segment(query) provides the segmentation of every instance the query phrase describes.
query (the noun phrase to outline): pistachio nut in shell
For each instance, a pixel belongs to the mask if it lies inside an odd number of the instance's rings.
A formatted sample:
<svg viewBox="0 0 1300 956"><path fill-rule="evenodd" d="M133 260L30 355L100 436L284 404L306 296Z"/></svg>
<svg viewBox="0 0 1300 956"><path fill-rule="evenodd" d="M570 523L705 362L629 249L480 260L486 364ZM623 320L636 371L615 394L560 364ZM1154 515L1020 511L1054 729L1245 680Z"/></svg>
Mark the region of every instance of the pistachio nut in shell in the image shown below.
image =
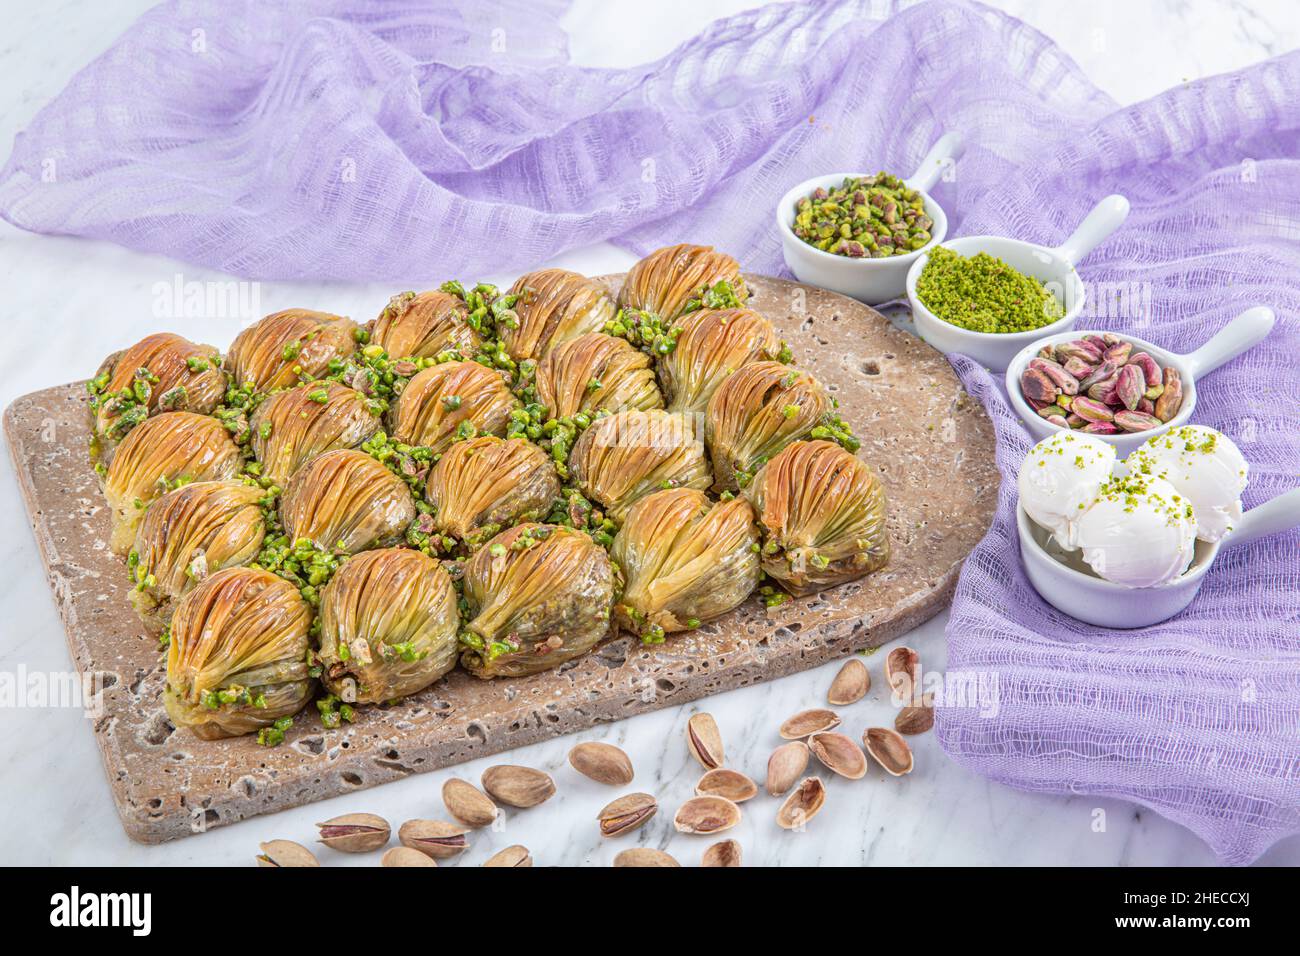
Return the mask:
<svg viewBox="0 0 1300 956"><path fill-rule="evenodd" d="M825 766L834 773L848 779L861 779L867 772L867 760L861 749L852 739L843 734L830 732L811 735L806 742L813 755Z"/></svg>
<svg viewBox="0 0 1300 956"><path fill-rule="evenodd" d="M336 850L353 853L366 852L381 848L388 842L391 831L388 822L380 816L367 813L354 813L338 816L317 825L319 832L319 842Z"/></svg>
<svg viewBox="0 0 1300 956"><path fill-rule="evenodd" d="M867 728L863 736L863 743L867 753L891 775L898 776L911 772L914 765L913 755L910 747L901 735L895 729L877 728Z"/></svg>
<svg viewBox="0 0 1300 956"><path fill-rule="evenodd" d="M490 798L477 788L465 781L458 778L451 778L444 783L442 790L442 798L447 810L457 820L469 828L480 828L492 824L499 814L499 810Z"/></svg>
<svg viewBox="0 0 1300 956"><path fill-rule="evenodd" d="M436 861L424 853L406 846L399 846L391 848L385 852L381 858L381 865L385 867L437 867Z"/></svg>
<svg viewBox="0 0 1300 956"><path fill-rule="evenodd" d="M852 658L845 662L833 680L827 695L828 703L837 706L845 706L856 702L865 697L871 686L870 674L864 662L857 658Z"/></svg>
<svg viewBox="0 0 1300 956"><path fill-rule="evenodd" d="M685 802L678 810L674 818L675 828L682 833L707 835L730 829L739 823L742 815L739 807L729 799L710 795L693 797Z"/></svg>
<svg viewBox="0 0 1300 956"><path fill-rule="evenodd" d="M554 780L544 772L533 768L513 765L498 765L488 768L483 774L481 780L484 790L498 802L517 808L530 808L546 801L555 793Z"/></svg>
<svg viewBox="0 0 1300 956"><path fill-rule="evenodd" d="M573 768L587 777L600 783L613 786L622 786L631 782L634 776L634 772L631 761L625 752L612 744L592 741L579 744L571 749L568 756L569 762Z"/></svg>
<svg viewBox="0 0 1300 956"><path fill-rule="evenodd" d="M777 815L777 823L781 828L789 830L801 830L811 818L819 812L825 802L825 786L819 777L805 777L790 794L779 809Z"/></svg>
<svg viewBox="0 0 1300 956"><path fill-rule="evenodd" d="M611 802L599 811L597 818L602 835L607 837L618 836L637 829L654 816L658 808L657 800L649 793L634 793L619 798Z"/></svg>
<svg viewBox="0 0 1300 956"><path fill-rule="evenodd" d="M399 840L405 846L419 851L435 859L451 858L464 851L468 846L465 827L437 820L415 819L402 824L399 830Z"/></svg>
<svg viewBox="0 0 1300 956"><path fill-rule="evenodd" d="M699 713L692 716L687 723L686 734L689 752L707 771L723 765L725 757L721 735L715 719L709 713Z"/></svg>
<svg viewBox="0 0 1300 956"><path fill-rule="evenodd" d="M622 851L614 858L613 867L680 867L679 863L671 856L665 852L654 849L642 847L637 847Z"/></svg>
<svg viewBox="0 0 1300 956"><path fill-rule="evenodd" d="M724 768L716 768L705 773L696 786L696 794L701 796L710 795L722 797L734 803L741 803L757 795L758 789L754 781L740 771Z"/></svg>
<svg viewBox="0 0 1300 956"><path fill-rule="evenodd" d="M779 729L780 737L789 740L800 740L812 734L831 730L842 722L835 712L825 709L809 709L794 715L786 720Z"/></svg>
<svg viewBox="0 0 1300 956"><path fill-rule="evenodd" d="M801 776L807 767L810 753L808 746L803 740L794 740L777 748L769 758L767 770L766 789L770 796L779 796L787 792Z"/></svg>
<svg viewBox="0 0 1300 956"><path fill-rule="evenodd" d="M495 854L481 865L485 867L532 868L533 860L527 848L521 845L515 845L506 848Z"/></svg>
<svg viewBox="0 0 1300 956"><path fill-rule="evenodd" d="M741 845L735 840L729 839L711 845L704 852L701 863L701 867L741 867L742 851Z"/></svg>
<svg viewBox="0 0 1300 956"><path fill-rule="evenodd" d="M318 867L319 863L315 856L305 847L292 841L277 839L260 844L261 853L256 858L259 867L279 868L288 867Z"/></svg>

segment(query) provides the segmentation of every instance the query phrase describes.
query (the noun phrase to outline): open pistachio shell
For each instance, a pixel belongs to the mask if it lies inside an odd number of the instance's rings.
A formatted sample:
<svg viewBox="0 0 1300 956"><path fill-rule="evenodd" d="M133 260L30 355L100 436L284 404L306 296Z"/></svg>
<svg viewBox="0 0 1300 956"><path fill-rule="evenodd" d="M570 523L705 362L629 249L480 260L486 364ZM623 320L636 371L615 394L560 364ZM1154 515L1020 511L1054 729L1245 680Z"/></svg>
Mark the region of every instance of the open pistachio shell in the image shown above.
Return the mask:
<svg viewBox="0 0 1300 956"><path fill-rule="evenodd" d="M674 348L659 361L659 373L668 399L669 411L703 415L713 394L729 375L752 362L775 359L782 346L771 323L752 309L702 309L682 317L675 323L678 333Z"/></svg>
<svg viewBox="0 0 1300 956"><path fill-rule="evenodd" d="M482 436L452 444L430 471L426 485L426 499L433 508L433 520L438 531L461 540L473 548L510 525L544 516L560 491L558 475L550 457L538 446L522 438L505 440L494 436Z"/></svg>
<svg viewBox="0 0 1300 956"><path fill-rule="evenodd" d="M458 651L457 636L459 628L456 593L449 573L436 561L411 548L371 550L347 560L321 592L319 650L323 670L321 679L327 688L347 703L379 703L410 695L432 684L454 667Z"/></svg>
<svg viewBox="0 0 1300 956"><path fill-rule="evenodd" d="M405 483L368 454L355 450L336 450L320 455L298 471L289 482L281 499L281 518L290 543L306 538L322 549L351 553L400 543L416 512L414 501Z"/></svg>
<svg viewBox="0 0 1300 956"><path fill-rule="evenodd" d="M155 632L169 624L173 603L212 573L228 568L245 565L257 556L266 532L260 501L266 493L256 485L233 480L190 483L165 494L149 505L135 537L133 571L137 584L129 598L143 621Z"/></svg>
<svg viewBox="0 0 1300 956"><path fill-rule="evenodd" d="M618 305L651 312L669 322L698 306L704 292L723 281L729 285L737 300L743 303L749 296L736 259L707 246L681 244L658 249L639 261L628 271L618 299Z"/></svg>
<svg viewBox="0 0 1300 956"><path fill-rule="evenodd" d="M392 359L432 358L449 349L466 357L472 357L482 343L482 337L467 322L467 312L463 300L446 292L435 290L418 293L404 292L392 297L385 308L369 327L369 342L383 348Z"/></svg>
<svg viewBox="0 0 1300 956"><path fill-rule="evenodd" d="M251 420L251 441L254 455L262 467L262 476L282 485L304 464L326 451L359 446L377 432L381 423L377 412L367 398L356 390L331 382L311 382L273 394L259 405Z"/></svg>
<svg viewBox="0 0 1300 956"><path fill-rule="evenodd" d="M475 361L447 361L422 370L411 379L399 396L391 412L392 434L400 441L413 445L429 446L435 455L445 452L456 438L487 434L504 437L512 411L520 405L499 373Z"/></svg>
<svg viewBox="0 0 1300 956"><path fill-rule="evenodd" d="M646 411L628 410L599 419L581 434L570 455L569 468L572 476L583 493L601 504L615 521L622 522L633 504L654 491L672 488L707 489L713 480L704 455L704 448L687 417L656 409Z"/></svg>
<svg viewBox="0 0 1300 956"><path fill-rule="evenodd" d="M514 307L518 320L517 327L500 329L501 343L515 360L542 359L556 346L590 332L599 332L615 315L614 300L600 283L575 272L554 268L535 271L521 276L508 292L520 296Z"/></svg>
<svg viewBox="0 0 1300 956"><path fill-rule="evenodd" d="M609 633L609 620L614 591L614 572L606 552L582 532L559 526L525 522L498 535L474 555L464 570L463 589L469 620L460 640L467 648L461 661L473 675L484 678L527 675L556 666L585 653Z"/></svg>
<svg viewBox="0 0 1300 956"><path fill-rule="evenodd" d="M537 400L548 409L552 417L565 418L583 412L593 417L600 412L615 412L627 409L655 409L663 407L663 399L657 386L651 358L624 339L593 331L566 342L552 349L539 364L536 376Z"/></svg>
<svg viewBox="0 0 1300 956"><path fill-rule="evenodd" d="M100 460L110 462L112 448L134 427L148 417L163 411L186 411L207 415L224 399L228 382L218 351L212 346L196 344L176 334L158 333L146 337L134 345L108 357L91 383L90 411L96 448Z"/></svg>
<svg viewBox="0 0 1300 956"><path fill-rule="evenodd" d="M792 442L805 437L834 409L829 394L810 374L776 362L760 361L745 366L734 373L717 389L709 403L706 418L706 437L711 453L717 490L736 490L751 480L755 470Z"/></svg>
<svg viewBox="0 0 1300 956"><path fill-rule="evenodd" d="M270 725L282 717L298 712L311 696L313 684L306 661L309 646L310 608L292 584L267 571L255 568L232 568L214 573L180 600L173 615L163 704L176 727L187 727L203 740L245 734Z"/></svg>
<svg viewBox="0 0 1300 956"><path fill-rule="evenodd" d="M235 477L242 465L242 454L223 425L213 417L186 412L167 412L148 419L130 431L115 452L104 479L104 493L113 514L110 546L114 553L124 555L130 549L147 505L172 487L194 481L217 481Z"/></svg>
<svg viewBox="0 0 1300 956"><path fill-rule="evenodd" d="M644 636L689 629L729 611L743 602L758 584L762 574L758 552L759 538L751 506L741 498L713 504L700 490L683 488L652 493L633 505L611 548L611 557L626 577L623 593L615 608L615 621L625 630Z"/></svg>
<svg viewBox="0 0 1300 956"><path fill-rule="evenodd" d="M269 315L243 330L231 344L226 363L237 387L249 387L260 393L299 384L307 376L308 380L322 377L333 360L346 358L356 350L355 332L358 326L349 319L327 313L303 309L289 309Z"/></svg>
<svg viewBox="0 0 1300 956"><path fill-rule="evenodd" d="M754 507L763 535L763 569L793 595L807 595L865 575L885 565L889 555L885 494L880 481L867 465L834 443L823 441L793 442L763 466L743 493Z"/></svg>

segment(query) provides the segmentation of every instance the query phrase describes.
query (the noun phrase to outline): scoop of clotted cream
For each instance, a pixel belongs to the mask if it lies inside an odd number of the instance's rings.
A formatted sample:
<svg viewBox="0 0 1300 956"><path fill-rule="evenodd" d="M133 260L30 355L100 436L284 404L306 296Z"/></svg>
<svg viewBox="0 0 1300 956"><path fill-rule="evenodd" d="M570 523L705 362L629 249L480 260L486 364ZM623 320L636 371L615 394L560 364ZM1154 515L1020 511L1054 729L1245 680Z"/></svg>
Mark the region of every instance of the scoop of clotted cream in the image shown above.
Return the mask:
<svg viewBox="0 0 1300 956"><path fill-rule="evenodd" d="M1129 587L1151 587L1165 584L1184 573L1194 557L1197 521L1193 504L1165 479L1149 475L1132 473L1109 480L1102 488L1097 498L1083 513L1075 524L1075 543L1082 551L1082 559L1102 578Z"/></svg>
<svg viewBox="0 0 1300 956"><path fill-rule="evenodd" d="M1197 536L1208 542L1216 542L1241 521L1243 511L1240 497L1248 482L1248 465L1238 448L1229 438L1213 428L1197 425L1187 425L1151 438L1125 460L1129 473L1163 478L1191 502L1197 517Z"/></svg>
<svg viewBox="0 0 1300 956"><path fill-rule="evenodd" d="M1075 547L1075 524L1096 499L1102 488L1111 478L1116 459L1114 446L1090 435L1072 431L1061 431L1039 442L1030 450L1019 471L1018 486L1020 503L1031 519L1051 532L1061 547L1072 551Z"/></svg>

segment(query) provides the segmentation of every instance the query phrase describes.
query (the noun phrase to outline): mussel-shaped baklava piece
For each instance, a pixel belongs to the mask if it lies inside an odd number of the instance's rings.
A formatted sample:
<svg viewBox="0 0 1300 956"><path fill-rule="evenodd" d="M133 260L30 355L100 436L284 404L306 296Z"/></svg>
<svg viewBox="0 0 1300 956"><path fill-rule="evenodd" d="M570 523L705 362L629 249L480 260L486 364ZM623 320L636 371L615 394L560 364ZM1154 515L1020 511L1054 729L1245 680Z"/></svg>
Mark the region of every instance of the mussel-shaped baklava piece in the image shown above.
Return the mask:
<svg viewBox="0 0 1300 956"><path fill-rule="evenodd" d="M322 454L297 471L286 486L280 504L281 518L289 541L310 540L317 548L354 554L371 548L385 547L401 543L416 512L414 500L406 484L382 464L364 452L355 450L337 450Z"/></svg>
<svg viewBox="0 0 1300 956"><path fill-rule="evenodd" d="M527 359L541 360L556 346L587 333L601 331L615 316L614 300L604 286L592 279L568 270L552 268L540 270L521 276L509 290L509 294L520 296L514 307L517 318L516 327L503 327L498 330L503 346L515 361Z"/></svg>
<svg viewBox="0 0 1300 956"><path fill-rule="evenodd" d="M147 505L172 488L194 481L218 481L235 477L242 465L241 452L223 425L213 417L186 412L167 412L148 419L131 430L117 448L103 480L103 490L111 511L110 549L122 556L130 550Z"/></svg>
<svg viewBox="0 0 1300 956"><path fill-rule="evenodd" d="M216 572L182 598L172 616L163 703L173 724L207 740L252 733L300 710L311 696L314 682L309 674L307 659L312 611L292 584L264 569L240 567Z"/></svg>
<svg viewBox="0 0 1300 956"><path fill-rule="evenodd" d="M735 490L748 482L757 468L793 441L806 437L833 412L833 401L822 385L808 373L776 362L764 361L746 365L727 378L716 391L709 403L706 416L706 438L712 458L717 489Z"/></svg>
<svg viewBox="0 0 1300 956"><path fill-rule="evenodd" d="M417 693L453 669L459 652L457 596L450 574L436 561L409 547L369 551L348 559L321 592L319 651L323 684L346 703L380 703Z"/></svg>
<svg viewBox="0 0 1300 956"><path fill-rule="evenodd" d="M212 346L196 344L173 333L157 333L108 357L88 385L95 457L106 462L111 459L111 450L131 429L152 415L167 411L188 411L203 415L212 412L225 396L228 382L218 351Z"/></svg>
<svg viewBox="0 0 1300 956"><path fill-rule="evenodd" d="M593 331L553 348L538 365L536 376L537 400L556 418L568 418L582 412L593 418L599 412L615 412L627 409L655 409L663 407L663 399L657 386L650 356L630 344L626 339Z"/></svg>
<svg viewBox="0 0 1300 956"><path fill-rule="evenodd" d="M261 466L261 475L281 485L299 468L318 455L331 450L358 447L379 430L381 423L377 407L360 392L333 382L320 381L307 383L271 395L259 405L251 420L251 442L254 455Z"/></svg>
<svg viewBox="0 0 1300 956"><path fill-rule="evenodd" d="M620 523L634 503L654 491L679 487L707 489L713 480L704 452L704 447L687 417L656 409L647 411L629 410L600 418L585 430L574 445L569 460L570 473L584 495L600 504L607 514Z"/></svg>
<svg viewBox="0 0 1300 956"><path fill-rule="evenodd" d="M255 392L266 392L322 377L330 371L331 363L348 358L356 349L357 325L349 319L331 314L303 309L289 309L269 315L240 332L233 342L225 361L236 387L249 387Z"/></svg>
<svg viewBox="0 0 1300 956"><path fill-rule="evenodd" d="M369 342L383 348L392 359L433 358L446 351L454 351L467 358L472 358L483 341L478 332L468 324L465 303L461 298L439 289L420 293L406 292L393 296L388 305L369 327Z"/></svg>
<svg viewBox="0 0 1300 956"><path fill-rule="evenodd" d="M523 438L503 439L493 436L480 436L452 444L430 471L426 481L426 501L433 508L431 518L437 531L462 541L472 549L510 525L525 521L534 521L546 515L561 489L556 469L548 454L535 444Z"/></svg>
<svg viewBox="0 0 1300 956"><path fill-rule="evenodd" d="M675 323L677 335L673 349L659 360L659 373L670 411L691 414L704 414L711 397L730 374L752 362L777 359L783 346L770 322L751 309L702 309L682 317Z"/></svg>
<svg viewBox="0 0 1300 956"><path fill-rule="evenodd" d="M459 437L487 434L504 437L513 411L520 405L500 373L474 361L448 361L425 368L412 377L399 396L391 412L391 429L395 438L406 444L431 447L433 454L441 454Z"/></svg>
<svg viewBox="0 0 1300 956"><path fill-rule="evenodd" d="M525 522L499 534L478 551L465 567L462 587L469 617L460 642L467 646L461 663L477 677L520 676L555 667L588 651L608 634L616 577L606 552L585 533L561 526Z"/></svg>
<svg viewBox="0 0 1300 956"><path fill-rule="evenodd" d="M794 596L807 595L865 575L882 567L888 560L890 549L886 525L886 497L880 481L869 466L833 442L817 440L792 443L761 467L743 493L754 508L763 537L763 570Z"/></svg>
<svg viewBox="0 0 1300 956"><path fill-rule="evenodd" d="M668 323L699 307L732 307L742 305L750 295L735 258L706 246L680 244L659 249L637 262L628 272L618 298L619 306L653 313Z"/></svg>
<svg viewBox="0 0 1300 956"><path fill-rule="evenodd" d="M624 575L624 589L615 606L615 622L621 627L653 643L667 633L693 628L740 605L757 586L762 575L759 553L759 534L750 504L741 497L713 504L703 492L693 489L672 489L651 494L634 504L611 546L611 558Z"/></svg>
<svg viewBox="0 0 1300 956"><path fill-rule="evenodd" d="M129 559L136 585L129 598L143 621L155 632L167 626L174 605L183 595L217 571L248 564L258 555L266 530L261 504L265 492L255 484L231 480L193 482L164 494L149 505L140 524Z"/></svg>

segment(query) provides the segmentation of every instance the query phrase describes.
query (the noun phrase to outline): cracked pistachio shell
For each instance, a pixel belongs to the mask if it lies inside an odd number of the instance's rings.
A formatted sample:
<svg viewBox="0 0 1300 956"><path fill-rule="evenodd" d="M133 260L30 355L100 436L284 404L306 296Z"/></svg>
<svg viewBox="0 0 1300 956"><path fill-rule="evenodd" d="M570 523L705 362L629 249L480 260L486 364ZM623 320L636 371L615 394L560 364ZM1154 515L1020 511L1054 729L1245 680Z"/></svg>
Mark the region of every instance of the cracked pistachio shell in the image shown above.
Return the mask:
<svg viewBox="0 0 1300 956"><path fill-rule="evenodd" d="M453 350L464 356L473 356L482 344L482 337L467 322L467 311L461 298L442 291L434 290L417 293L410 291L394 295L381 313L369 326L369 343L383 348L391 359L432 358L445 351Z"/></svg>
<svg viewBox="0 0 1300 956"><path fill-rule="evenodd" d="M500 373L475 361L446 361L424 369L411 378L397 399L390 413L392 434L398 441L413 445L428 446L434 455L446 452L464 428L473 430L471 434L486 434L505 437L511 414L520 405Z"/></svg>
<svg viewBox="0 0 1300 956"><path fill-rule="evenodd" d="M703 855L701 865L705 867L716 868L733 868L742 866L742 847L735 839L727 839L714 844L707 848Z"/></svg>
<svg viewBox="0 0 1300 956"><path fill-rule="evenodd" d="M741 822L742 812L734 802L721 796L706 795L693 797L682 804L675 815L674 822L675 829L681 833L708 835L724 831L733 827Z"/></svg>
<svg viewBox="0 0 1300 956"><path fill-rule="evenodd" d="M445 859L453 857L464 851L468 846L466 827L437 820L415 819L403 823L399 830L399 839L403 846L416 850L433 859Z"/></svg>
<svg viewBox="0 0 1300 956"><path fill-rule="evenodd" d="M612 413L626 409L657 409L663 407L663 399L657 386L651 357L622 338L592 331L555 347L539 363L536 375L537 400L556 418L567 418L581 412L593 417L600 412Z"/></svg>
<svg viewBox="0 0 1300 956"><path fill-rule="evenodd" d="M777 362L764 361L749 364L728 377L712 396L706 415L706 440L711 450L717 490L735 490L749 481L756 469L794 441L807 437L834 410L830 396L812 375Z"/></svg>
<svg viewBox="0 0 1300 956"><path fill-rule="evenodd" d="M367 852L381 848L388 842L391 830L387 821L377 815L366 813L354 813L338 816L317 825L319 832L319 842L339 851L353 853Z"/></svg>
<svg viewBox="0 0 1300 956"><path fill-rule="evenodd" d="M173 615L167 657L164 705L175 727L186 727L203 740L251 733L301 709L311 696L314 684L306 665L312 611L293 585L272 573L258 568L232 568L214 573L180 600ZM221 695L233 696L229 701L220 700Z"/></svg>
<svg viewBox="0 0 1300 956"><path fill-rule="evenodd" d="M532 272L519 277L508 292L520 296L514 307L518 320L517 327L501 329L501 342L514 360L544 359L552 349L587 333L600 331L615 317L614 301L603 285L585 276L568 270L552 268Z"/></svg>
<svg viewBox="0 0 1300 956"><path fill-rule="evenodd" d="M358 450L336 450L320 455L298 470L290 480L281 498L280 509L283 524L290 542L306 539L327 550L337 549L350 553L402 543L407 528L416 515L415 503L405 483L370 455Z"/></svg>
<svg viewBox="0 0 1300 956"><path fill-rule="evenodd" d="M684 488L651 493L632 506L611 547L611 558L624 574L624 590L614 610L617 624L630 633L642 634L650 627L661 627L666 633L691 629L740 605L757 586L762 575L758 551L759 537L751 506L741 498L715 504L700 490Z"/></svg>
<svg viewBox="0 0 1300 956"><path fill-rule="evenodd" d="M438 562L411 548L390 548L367 551L347 560L320 593L319 655L324 686L347 703L381 703L413 694L431 685L454 667L457 658L459 621L457 597L450 575Z"/></svg>
<svg viewBox="0 0 1300 956"><path fill-rule="evenodd" d="M748 800L757 795L758 789L754 781L741 772L726 768L716 768L705 773L696 785L696 794L702 796L709 795L721 797L738 804Z"/></svg>
<svg viewBox="0 0 1300 956"><path fill-rule="evenodd" d="M811 735L807 740L807 745L814 756L828 769L840 776L855 780L865 776L867 768L867 760L861 749L851 738L836 732L823 732Z"/></svg>
<svg viewBox="0 0 1300 956"><path fill-rule="evenodd" d="M790 794L778 810L777 823L782 829L801 830L823 807L825 799L825 784L817 777L805 777Z"/></svg>
<svg viewBox="0 0 1300 956"><path fill-rule="evenodd" d="M93 431L102 461L111 461L111 450L138 421L124 412L142 403L147 417L165 411L185 411L200 414L210 414L225 397L228 381L218 350L210 345L196 344L174 333L158 333L146 337L128 348L114 353L101 364L97 376L107 374L107 382L90 406ZM143 404L132 390L142 369L158 381L145 381L148 391ZM195 360L196 368L190 368L190 360Z"/></svg>
<svg viewBox="0 0 1300 956"><path fill-rule="evenodd" d="M515 845L506 848L495 854L482 864L483 867L530 868L535 864L527 848L521 845Z"/></svg>
<svg viewBox="0 0 1300 956"><path fill-rule="evenodd" d="M561 489L558 475L549 455L537 445L523 438L503 439L493 436L482 436L453 443L429 472L426 484L426 500L433 508L433 523L440 533L452 536L475 548L508 526L545 516Z"/></svg>
<svg viewBox="0 0 1300 956"><path fill-rule="evenodd" d="M621 851L615 856L612 866L617 867L680 867L680 863L670 855L662 851L646 847L637 847Z"/></svg>
<svg viewBox="0 0 1300 956"><path fill-rule="evenodd" d="M889 542L886 521L887 508L883 486L868 465L833 443L824 441L800 441L790 445L762 466L743 494L754 507L764 538L763 570L794 596L804 596L863 576L883 566L889 558Z"/></svg>
<svg viewBox="0 0 1300 956"><path fill-rule="evenodd" d="M569 467L574 480L587 497L599 503L614 520L621 523L634 503L654 492L671 488L707 489L713 481L701 443L689 419L660 410L626 410L597 420L579 436L570 454Z"/></svg>
<svg viewBox="0 0 1300 956"><path fill-rule="evenodd" d="M857 658L852 658L845 662L833 680L827 695L828 703L837 706L847 706L864 698L871 686L870 674L864 662Z"/></svg>
<svg viewBox="0 0 1300 956"><path fill-rule="evenodd" d="M265 493L260 487L237 480L195 482L166 493L149 505L137 532L133 549L137 557L135 575L139 583L129 596L141 619L155 632L168 625L174 602L211 574L229 567L246 565L258 555L266 530L260 503Z"/></svg>
<svg viewBox="0 0 1300 956"><path fill-rule="evenodd" d="M381 858L381 867L436 867L437 863L433 858L418 850L405 846L399 846L388 849Z"/></svg>
<svg viewBox="0 0 1300 956"><path fill-rule="evenodd" d="M816 733L828 731L839 725L841 721L836 713L826 709L816 708L800 712L790 717L780 726L779 733L781 737L788 740L798 740Z"/></svg>
<svg viewBox="0 0 1300 956"><path fill-rule="evenodd" d="M357 327L350 319L327 313L303 309L289 309L269 315L243 330L235 339L226 358L226 364L237 387L250 387L259 393L300 384L304 375L314 379L324 377L331 361L349 357L356 349L355 331Z"/></svg>
<svg viewBox="0 0 1300 956"><path fill-rule="evenodd" d="M466 564L462 588L467 608L467 624L460 641L467 646L461 662L475 677L521 676L554 667L585 653L608 634L616 578L607 553L582 532L560 526L524 522L494 537Z"/></svg>
<svg viewBox="0 0 1300 956"><path fill-rule="evenodd" d="M704 414L711 398L726 379L739 369L755 362L775 359L780 352L781 342L770 322L754 310L742 309L703 309L687 314L674 324L679 333L673 350L659 360L659 371L670 411L688 414Z"/></svg>
<svg viewBox="0 0 1300 956"><path fill-rule="evenodd" d="M885 659L885 676L894 697L901 701L911 701L918 686L921 671L919 653L910 647L900 646L890 650Z"/></svg>
<svg viewBox="0 0 1300 956"><path fill-rule="evenodd" d="M885 771L894 776L901 776L912 771L914 764L913 754L910 747L902 735L893 729L876 727L867 729L863 735L863 744L866 751Z"/></svg>
<svg viewBox="0 0 1300 956"><path fill-rule="evenodd" d="M786 793L802 775L806 769L810 754L807 744L802 740L794 740L777 748L769 758L765 788L770 796L779 796Z"/></svg>
<svg viewBox="0 0 1300 956"><path fill-rule="evenodd" d="M262 852L256 858L259 867L270 868L284 868L319 867L319 862L311 851L296 842L285 840L272 840L258 845Z"/></svg>
<svg viewBox="0 0 1300 956"><path fill-rule="evenodd" d="M251 445L255 458L262 466L262 475L282 486L298 469L317 456L327 451L358 447L378 431L381 424L380 418L364 395L353 389L331 382L311 382L273 394L260 404L251 419Z"/></svg>
<svg viewBox="0 0 1300 956"><path fill-rule="evenodd" d="M736 259L705 245L678 244L656 250L634 264L627 274L618 299L618 305L652 312L668 323L688 312L692 300L697 299L704 290L722 281L729 283L738 299L743 303L749 296Z"/></svg>
<svg viewBox="0 0 1300 956"><path fill-rule="evenodd" d="M242 467L242 454L223 425L213 417L186 412L166 412L150 418L131 430L117 448L103 482L105 498L112 511L111 550L122 556L129 551L148 505L173 485L199 481L221 481L234 478Z"/></svg>

